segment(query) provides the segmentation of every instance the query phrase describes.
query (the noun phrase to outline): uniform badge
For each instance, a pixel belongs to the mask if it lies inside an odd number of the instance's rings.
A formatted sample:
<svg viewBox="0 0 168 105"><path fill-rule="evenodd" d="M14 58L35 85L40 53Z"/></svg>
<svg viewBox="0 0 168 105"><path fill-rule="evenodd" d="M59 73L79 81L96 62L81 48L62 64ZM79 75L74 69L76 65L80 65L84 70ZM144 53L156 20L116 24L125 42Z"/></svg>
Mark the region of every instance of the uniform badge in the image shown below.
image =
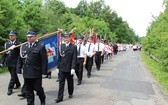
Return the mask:
<svg viewBox="0 0 168 105"><path fill-rule="evenodd" d="M63 57L65 56L65 51L62 51L60 55Z"/></svg>

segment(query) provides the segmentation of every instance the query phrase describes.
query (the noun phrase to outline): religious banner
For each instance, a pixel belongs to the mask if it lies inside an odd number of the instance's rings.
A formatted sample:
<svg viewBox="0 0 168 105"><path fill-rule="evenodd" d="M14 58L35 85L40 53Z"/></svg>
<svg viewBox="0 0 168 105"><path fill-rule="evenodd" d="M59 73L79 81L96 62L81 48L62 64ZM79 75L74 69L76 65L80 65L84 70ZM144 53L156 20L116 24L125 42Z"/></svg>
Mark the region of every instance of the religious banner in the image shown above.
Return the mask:
<svg viewBox="0 0 168 105"><path fill-rule="evenodd" d="M40 40L40 42L44 43L47 51L48 61L48 70L49 70L57 66L58 52L58 38L56 34L51 36L50 36Z"/></svg>

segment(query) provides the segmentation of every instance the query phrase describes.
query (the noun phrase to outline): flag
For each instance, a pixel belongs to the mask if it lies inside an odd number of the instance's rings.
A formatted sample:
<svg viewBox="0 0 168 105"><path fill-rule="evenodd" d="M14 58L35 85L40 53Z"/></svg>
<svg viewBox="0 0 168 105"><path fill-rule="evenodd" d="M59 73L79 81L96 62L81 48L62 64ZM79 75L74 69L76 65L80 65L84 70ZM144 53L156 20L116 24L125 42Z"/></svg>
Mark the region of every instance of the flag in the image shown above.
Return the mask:
<svg viewBox="0 0 168 105"><path fill-rule="evenodd" d="M49 70L57 66L58 52L58 39L56 34L51 36L50 36L40 40L40 42L44 43L45 44L46 52L47 50L48 62L48 70Z"/></svg>
<svg viewBox="0 0 168 105"><path fill-rule="evenodd" d="M94 45L97 41L97 36L95 30L93 30L93 39Z"/></svg>
<svg viewBox="0 0 168 105"><path fill-rule="evenodd" d="M70 43L75 44L75 35L74 31L70 33L71 35L70 34L71 40L70 38Z"/></svg>
<svg viewBox="0 0 168 105"><path fill-rule="evenodd" d="M59 53L61 51L61 47L62 41L61 32L58 32L57 35L58 43L58 47Z"/></svg>

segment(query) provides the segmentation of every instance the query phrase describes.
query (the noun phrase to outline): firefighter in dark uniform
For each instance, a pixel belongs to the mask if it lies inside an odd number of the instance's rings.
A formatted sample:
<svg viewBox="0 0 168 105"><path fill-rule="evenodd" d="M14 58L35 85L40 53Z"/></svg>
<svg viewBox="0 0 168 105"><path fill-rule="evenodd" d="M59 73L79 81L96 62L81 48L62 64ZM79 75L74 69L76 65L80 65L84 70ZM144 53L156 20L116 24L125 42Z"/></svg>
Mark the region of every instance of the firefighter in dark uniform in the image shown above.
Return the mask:
<svg viewBox="0 0 168 105"><path fill-rule="evenodd" d="M35 32L31 31L30 31L28 32L27 33L27 43L21 46L22 50L21 57L24 61L23 66L23 76L26 89L26 91L27 105L34 105L34 98L35 100L34 93L34 89L37 93L37 95L38 95L41 102L41 105L45 105L45 98L46 98L42 85L42 76L45 75L46 77L47 73L47 67L48 63L46 50L44 45L41 43L37 41L37 34ZM19 64L22 65L22 63ZM20 62L22 61L17 61Z"/></svg>
<svg viewBox="0 0 168 105"><path fill-rule="evenodd" d="M58 60L57 73L59 73L59 90L57 99L55 100L57 104L58 103L62 101L63 101L64 88L65 84L65 79L67 79L68 87L69 98L72 98L73 97L74 85L73 76L75 72L75 67L77 59L77 49L76 45L70 43L70 34L66 34L65 33L64 38L65 43L63 44L61 44L61 50L59 54Z"/></svg>
<svg viewBox="0 0 168 105"><path fill-rule="evenodd" d="M17 66L17 74L20 75L22 74L22 70L24 66L25 61L27 57L27 52L29 48L29 47L28 43L21 45L20 50L20 55L18 59ZM25 80L21 90L21 94L18 94L19 97L23 97L19 99L25 99L26 97L26 89Z"/></svg>
<svg viewBox="0 0 168 105"><path fill-rule="evenodd" d="M3 64L5 61L7 68L8 66L9 73L10 71L11 78L8 86L8 90L7 95L11 95L13 93L13 89L15 88L19 88L21 85L18 78L16 71L16 67L19 54L19 52L20 48L14 48L15 46L20 44L20 43L17 39L17 33L16 31L12 31L9 33L9 37L10 41L5 43L4 47L6 48L4 49L10 49L10 51L9 51L3 55ZM16 87L13 86L16 85Z"/></svg>

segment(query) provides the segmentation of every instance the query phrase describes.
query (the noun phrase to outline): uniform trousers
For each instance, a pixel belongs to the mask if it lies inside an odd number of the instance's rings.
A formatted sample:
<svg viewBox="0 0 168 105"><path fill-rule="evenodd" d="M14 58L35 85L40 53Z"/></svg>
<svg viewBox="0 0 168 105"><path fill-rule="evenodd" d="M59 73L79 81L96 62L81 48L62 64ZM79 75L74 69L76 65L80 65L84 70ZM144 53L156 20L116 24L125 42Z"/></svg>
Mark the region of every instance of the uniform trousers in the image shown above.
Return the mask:
<svg viewBox="0 0 168 105"><path fill-rule="evenodd" d="M100 70L101 64L101 53L103 52L100 51L98 52L96 52L95 57L95 61L97 69L98 70Z"/></svg>
<svg viewBox="0 0 168 105"><path fill-rule="evenodd" d="M8 87L8 91L12 91L14 87L15 83L18 88L20 85L21 85L18 78L16 71L16 66L11 66L13 67L8 67L8 69L10 73L11 77Z"/></svg>
<svg viewBox="0 0 168 105"><path fill-rule="evenodd" d="M46 97L42 86L42 78L35 78L31 79L29 78L25 78L24 81L25 81L25 85L27 94L26 93L27 97L26 95L27 101L27 105L34 105L34 98L35 100L34 93L34 89L38 94L36 95L38 95L41 102L44 102Z"/></svg>
<svg viewBox="0 0 168 105"><path fill-rule="evenodd" d="M91 72L93 64L93 57L89 57L87 56L86 64L85 67L87 71L87 76L91 76Z"/></svg>
<svg viewBox="0 0 168 105"><path fill-rule="evenodd" d="M81 82L83 77L83 66L84 58L77 58L77 63L75 67L75 72L78 78L78 82Z"/></svg>
<svg viewBox="0 0 168 105"><path fill-rule="evenodd" d="M68 89L68 91L69 95L73 95L74 87L73 74L72 76L70 72L65 72L59 71L59 90L57 100L63 100L64 89L65 83L65 79L67 79Z"/></svg>
<svg viewBox="0 0 168 105"><path fill-rule="evenodd" d="M26 93L26 87L25 83L24 83L21 90L21 94L25 96L26 96L27 91Z"/></svg>
<svg viewBox="0 0 168 105"><path fill-rule="evenodd" d="M101 62L103 65L104 61L104 53L101 57Z"/></svg>

